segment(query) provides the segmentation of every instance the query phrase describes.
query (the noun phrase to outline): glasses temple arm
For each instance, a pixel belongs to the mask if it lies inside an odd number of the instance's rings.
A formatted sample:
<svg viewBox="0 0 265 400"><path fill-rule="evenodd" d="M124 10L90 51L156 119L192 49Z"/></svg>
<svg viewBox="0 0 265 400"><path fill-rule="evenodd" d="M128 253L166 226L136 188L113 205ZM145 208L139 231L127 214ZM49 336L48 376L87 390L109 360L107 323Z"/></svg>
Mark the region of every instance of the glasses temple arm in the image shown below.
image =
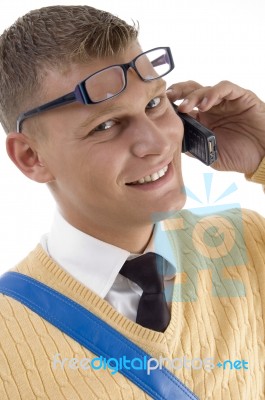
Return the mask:
<svg viewBox="0 0 265 400"><path fill-rule="evenodd" d="M73 102L77 100L75 92L71 92L57 99L35 108L24 113L20 114L17 120L17 132L19 133L21 132L22 124L25 120L38 114L44 111L47 111L57 107L60 105L66 105Z"/></svg>

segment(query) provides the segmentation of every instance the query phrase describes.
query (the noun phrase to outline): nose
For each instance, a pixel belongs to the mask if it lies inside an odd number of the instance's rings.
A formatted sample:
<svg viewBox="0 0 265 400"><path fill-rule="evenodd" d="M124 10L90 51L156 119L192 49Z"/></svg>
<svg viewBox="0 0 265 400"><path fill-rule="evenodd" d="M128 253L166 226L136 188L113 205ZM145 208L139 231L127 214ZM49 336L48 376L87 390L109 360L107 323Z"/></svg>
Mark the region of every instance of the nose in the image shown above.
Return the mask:
<svg viewBox="0 0 265 400"><path fill-rule="evenodd" d="M133 123L130 124L130 132L129 132L131 140L130 150L133 155L139 158L154 155L160 155L162 156L167 154L170 152L172 137L167 131L167 127L161 127L157 126L155 122L149 119L146 114L140 115L138 114Z"/></svg>

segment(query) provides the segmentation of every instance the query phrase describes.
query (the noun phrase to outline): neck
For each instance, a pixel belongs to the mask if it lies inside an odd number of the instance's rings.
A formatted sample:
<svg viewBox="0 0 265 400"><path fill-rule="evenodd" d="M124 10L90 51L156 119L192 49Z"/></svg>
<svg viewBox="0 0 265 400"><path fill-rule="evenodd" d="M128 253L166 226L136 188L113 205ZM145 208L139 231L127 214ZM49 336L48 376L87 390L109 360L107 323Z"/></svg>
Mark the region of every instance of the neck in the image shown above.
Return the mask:
<svg viewBox="0 0 265 400"><path fill-rule="evenodd" d="M124 224L124 226L115 225L115 227L104 224L95 225L92 221L87 221L83 219L78 220L70 217L72 216L65 214L61 209L60 213L66 221L77 229L97 239L123 249L131 253L136 253L140 254L144 251L151 238L153 230L153 224L139 225L132 226L132 224Z"/></svg>
<svg viewBox="0 0 265 400"><path fill-rule="evenodd" d="M153 226L148 226L148 227L136 229L131 228L127 230L123 230L122 232L114 231L116 232L105 232L104 235L91 235L98 239L128 251L128 252L136 254L140 254L144 251L148 244L152 235L153 230Z"/></svg>

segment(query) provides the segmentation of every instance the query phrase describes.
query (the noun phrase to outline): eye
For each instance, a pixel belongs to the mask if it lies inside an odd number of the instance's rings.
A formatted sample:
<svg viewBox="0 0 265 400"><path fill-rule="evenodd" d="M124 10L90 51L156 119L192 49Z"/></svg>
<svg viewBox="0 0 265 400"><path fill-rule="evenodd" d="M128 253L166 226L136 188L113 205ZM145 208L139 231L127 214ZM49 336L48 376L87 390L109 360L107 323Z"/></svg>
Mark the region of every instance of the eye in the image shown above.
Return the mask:
<svg viewBox="0 0 265 400"><path fill-rule="evenodd" d="M155 97L157 98L154 98L147 104L146 109L151 109L156 107L160 104L161 100L161 98L159 97Z"/></svg>
<svg viewBox="0 0 265 400"><path fill-rule="evenodd" d="M93 129L92 132L96 132L105 131L111 128L115 125L115 121L113 120L109 120L107 121L106 121L100 124Z"/></svg>

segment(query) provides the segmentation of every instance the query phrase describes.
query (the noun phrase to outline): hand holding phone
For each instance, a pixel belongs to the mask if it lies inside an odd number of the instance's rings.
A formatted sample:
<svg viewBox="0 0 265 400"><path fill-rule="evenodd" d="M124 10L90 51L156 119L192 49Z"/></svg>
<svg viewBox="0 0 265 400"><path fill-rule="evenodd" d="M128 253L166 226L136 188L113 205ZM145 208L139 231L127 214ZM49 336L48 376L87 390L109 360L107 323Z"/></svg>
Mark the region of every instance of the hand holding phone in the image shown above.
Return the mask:
<svg viewBox="0 0 265 400"><path fill-rule="evenodd" d="M217 160L217 148L216 139L214 133L210 130L202 125L198 121L187 114L181 113L178 110L178 106L172 103L175 110L179 117L181 118L184 125L184 135L182 145L182 152L188 152L205 164L210 165Z"/></svg>

